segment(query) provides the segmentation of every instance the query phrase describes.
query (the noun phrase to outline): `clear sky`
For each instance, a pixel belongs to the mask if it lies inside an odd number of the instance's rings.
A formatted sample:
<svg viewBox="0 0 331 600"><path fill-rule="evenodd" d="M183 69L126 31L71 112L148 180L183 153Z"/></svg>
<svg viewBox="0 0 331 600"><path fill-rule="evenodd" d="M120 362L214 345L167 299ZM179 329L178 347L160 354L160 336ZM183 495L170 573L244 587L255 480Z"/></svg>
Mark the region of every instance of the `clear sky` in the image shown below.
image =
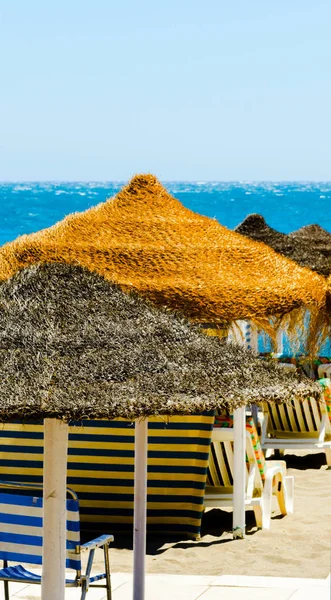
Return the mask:
<svg viewBox="0 0 331 600"><path fill-rule="evenodd" d="M0 180L126 180L136 172L152 172L164 180L331 180L331 77L330 56L331 0L0 0Z"/></svg>

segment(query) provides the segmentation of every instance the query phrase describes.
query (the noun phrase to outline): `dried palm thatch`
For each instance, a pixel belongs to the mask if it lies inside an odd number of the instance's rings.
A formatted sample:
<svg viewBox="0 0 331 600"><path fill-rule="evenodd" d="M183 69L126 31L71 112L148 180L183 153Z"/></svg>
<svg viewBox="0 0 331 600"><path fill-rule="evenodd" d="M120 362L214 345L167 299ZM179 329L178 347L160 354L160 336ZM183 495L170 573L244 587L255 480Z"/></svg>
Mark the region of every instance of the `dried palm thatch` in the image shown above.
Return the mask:
<svg viewBox="0 0 331 600"><path fill-rule="evenodd" d="M289 234L289 237L301 242L303 242L310 245L311 247L320 252L327 258L331 259L331 233L321 227L317 224L310 224L312 225L305 226Z"/></svg>
<svg viewBox="0 0 331 600"><path fill-rule="evenodd" d="M120 285L124 291L135 290L156 304L181 311L188 318L201 322L230 322L237 319L251 319L270 331L269 315L282 315L297 308L308 309L318 312L325 307L326 288L325 281L316 274L302 269L269 249L223 227L215 220L201 216L187 209L167 192L153 175L141 175L135 177L116 197L82 213L72 214L52 227L31 235L23 236L0 248L0 281L6 280L20 269L35 263L57 262L81 265Z"/></svg>
<svg viewBox="0 0 331 600"><path fill-rule="evenodd" d="M31 266L16 274L0 286L0 420L54 417L67 419L108 418L122 417L133 419L154 415L189 414L217 408L231 409L248 402L264 400L285 401L309 396L319 397L320 391L316 383L302 376L285 373L277 364L259 359L241 346L229 345L218 338L209 338L203 334L197 325L191 325L174 313L154 307L135 294L127 294L100 276L78 266L59 264Z"/></svg>
<svg viewBox="0 0 331 600"><path fill-rule="evenodd" d="M264 217L258 214L250 214L234 229L239 233L253 240L261 242L268 245L278 253L291 259L301 266L306 267L326 277L331 273L331 252L329 257L322 253L317 243L312 243L312 231L310 230L311 234L307 233L306 228L300 230L289 235L279 232L269 226L265 221ZM315 224L314 229L319 235L324 231ZM325 233L330 237L329 244L331 250L331 234ZM326 236L323 236L324 241Z"/></svg>
<svg viewBox="0 0 331 600"><path fill-rule="evenodd" d="M331 274L328 278L327 283L327 293L326 310L328 319L329 333L329 337L331 340Z"/></svg>

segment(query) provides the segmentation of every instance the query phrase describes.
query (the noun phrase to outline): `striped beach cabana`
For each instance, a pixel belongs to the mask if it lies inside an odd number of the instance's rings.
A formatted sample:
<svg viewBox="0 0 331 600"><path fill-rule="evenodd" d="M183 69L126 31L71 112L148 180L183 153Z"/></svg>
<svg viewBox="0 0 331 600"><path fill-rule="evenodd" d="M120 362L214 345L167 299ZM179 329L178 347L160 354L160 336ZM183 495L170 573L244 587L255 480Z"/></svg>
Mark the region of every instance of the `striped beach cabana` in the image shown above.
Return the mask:
<svg viewBox="0 0 331 600"><path fill-rule="evenodd" d="M33 266L19 272L0 286L0 374L2 438L1 469L5 480L41 481L41 463L43 427L38 421L45 421L45 447L53 451L48 453L48 489L60 485L52 480L52 460L57 474L61 463L63 468L62 488L43 501L55 502L55 510L64 494L66 481L80 495L83 518L91 518L91 506L95 516L109 502L109 519L105 513L102 518L112 529L121 519L121 506L129 507L132 514L134 456L136 468L136 526L135 564L137 598L143 598L144 504L137 500L144 498L146 481L147 418L152 419L149 434L148 492L149 516L162 523L161 510L166 514L170 503L173 520L176 524L176 510L184 528L199 521L206 478L208 452L214 409L232 410L249 402L270 399L279 402L320 394L319 387L310 380L287 374L279 367L268 361L261 361L243 348L204 336L199 329L165 309L161 311L134 294L128 294L98 275L78 266L54 263ZM52 600L52 580L44 585L43 597ZM133 422L136 422L136 448L133 454ZM68 470L66 442L68 422L69 428ZM183 478L187 485L186 494L176 483L183 485ZM111 428L117 428L116 438L111 440ZM187 436L185 451L179 438L183 437ZM164 507L159 496L166 493ZM115 470L116 458L122 469ZM84 478L90 480L82 490ZM106 443L99 442L105 435Z"/></svg>

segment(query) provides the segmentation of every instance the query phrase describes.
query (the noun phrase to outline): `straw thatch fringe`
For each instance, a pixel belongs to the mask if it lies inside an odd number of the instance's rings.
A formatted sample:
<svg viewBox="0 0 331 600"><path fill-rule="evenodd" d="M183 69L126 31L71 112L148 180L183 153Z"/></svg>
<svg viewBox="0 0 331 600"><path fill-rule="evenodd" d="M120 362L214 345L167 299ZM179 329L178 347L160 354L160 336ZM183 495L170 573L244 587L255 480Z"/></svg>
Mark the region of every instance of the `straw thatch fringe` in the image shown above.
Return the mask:
<svg viewBox="0 0 331 600"><path fill-rule="evenodd" d="M234 229L239 233L253 240L261 242L268 245L278 253L294 261L299 265L310 269L326 277L331 273L331 253L327 255L320 251L318 244L313 242L311 236L302 234L304 228L289 235L281 233L270 227L265 221L264 217L258 214L250 214ZM330 238L330 249L331 247L331 235L325 232ZM323 239L325 242L325 237L323 234ZM317 228L317 226L309 226Z"/></svg>
<svg viewBox="0 0 331 600"><path fill-rule="evenodd" d="M326 305L327 321L327 325L329 333L329 337L331 340L331 275L330 275L327 281L327 292Z"/></svg>
<svg viewBox="0 0 331 600"><path fill-rule="evenodd" d="M72 419L125 417L131 419L160 414L190 414L218 408L232 409L242 404L263 400L286 401L311 395L319 398L320 390L316 383L304 377L286 373L277 364L259 359L242 347L228 344L218 338L209 338L202 333L198 326L189 325L185 320L166 310L157 309L135 295L128 295L101 277L77 266L53 264L33 266L20 272L0 286L0 420L52 417Z"/></svg>
<svg viewBox="0 0 331 600"><path fill-rule="evenodd" d="M219 323L243 319L265 322L270 315L282 315L300 307L322 310L325 306L326 286L323 278L294 264L265 246L254 242L222 226L215 220L201 216L187 209L167 192L153 175L141 175L135 177L116 197L85 212L71 215L51 228L28 236L24 236L0 249L0 280L6 280L19 270L32 264L53 262L80 265L103 276L107 280L117 282L124 291L134 290L157 305L179 311L190 319L200 322Z"/></svg>
<svg viewBox="0 0 331 600"><path fill-rule="evenodd" d="M291 353L294 355L298 353L306 355L308 359L313 360L320 352L321 347L327 342L330 337L330 317L327 306L323 311L306 311L302 309L298 309L286 315L274 319L274 330L280 331L286 334L291 349ZM275 343L273 348L276 349Z"/></svg>

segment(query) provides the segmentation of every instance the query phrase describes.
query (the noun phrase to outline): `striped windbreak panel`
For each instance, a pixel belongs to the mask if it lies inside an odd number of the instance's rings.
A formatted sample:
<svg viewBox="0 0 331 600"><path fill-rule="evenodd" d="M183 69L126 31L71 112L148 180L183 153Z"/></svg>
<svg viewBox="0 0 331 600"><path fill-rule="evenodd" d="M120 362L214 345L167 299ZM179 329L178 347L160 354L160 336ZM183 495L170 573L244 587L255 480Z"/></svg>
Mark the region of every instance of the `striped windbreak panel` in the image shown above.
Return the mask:
<svg viewBox="0 0 331 600"><path fill-rule="evenodd" d="M209 451L214 420L213 411L201 415L177 416L166 418L150 418L148 425L148 487L147 524L148 530L160 533L176 533L192 537L199 537L203 506L203 499L206 481ZM82 527L95 531L123 531L132 529L133 518L134 466L134 423L121 419L111 421L99 420L84 421L70 425L67 474L67 485L77 493L79 499ZM42 483L43 438L43 425L32 423L10 423L2 426L0 430L0 480Z"/></svg>
<svg viewBox="0 0 331 600"><path fill-rule="evenodd" d="M7 493L0 492L0 559L41 565L42 561L42 498L20 493ZM80 550L80 537L79 506L77 500L67 500L67 550L66 567L77 570L81 570Z"/></svg>

